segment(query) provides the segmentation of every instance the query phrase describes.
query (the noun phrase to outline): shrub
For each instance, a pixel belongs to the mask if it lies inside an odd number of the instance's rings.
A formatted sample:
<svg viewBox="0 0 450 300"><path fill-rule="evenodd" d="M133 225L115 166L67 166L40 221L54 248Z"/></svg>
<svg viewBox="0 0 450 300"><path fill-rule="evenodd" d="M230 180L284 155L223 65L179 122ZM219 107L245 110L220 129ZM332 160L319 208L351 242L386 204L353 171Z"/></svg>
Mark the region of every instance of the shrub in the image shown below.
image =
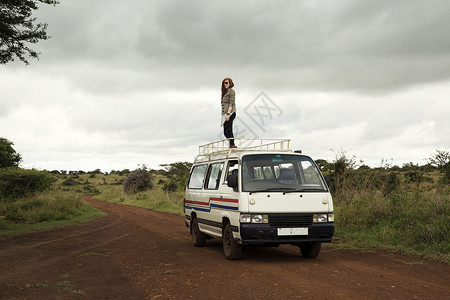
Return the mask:
<svg viewBox="0 0 450 300"><path fill-rule="evenodd" d="M114 183L111 184L113 185L123 185L124 179L122 179L118 180L117 177L114 182Z"/></svg>
<svg viewBox="0 0 450 300"><path fill-rule="evenodd" d="M388 172L390 173L386 176L384 176L385 182L384 180L383 192L384 196L386 196L394 192L398 189L400 185L400 181L396 173L392 172Z"/></svg>
<svg viewBox="0 0 450 300"><path fill-rule="evenodd" d="M144 165L143 169L142 167L133 171L124 179L123 184L124 192L128 194L133 194L144 191L148 190L153 189L153 177Z"/></svg>
<svg viewBox="0 0 450 300"><path fill-rule="evenodd" d="M49 173L45 171L29 170L17 168L5 168L0 170L0 198L6 200L13 200L17 198L23 197L47 190L51 187L51 185L55 180Z"/></svg>
<svg viewBox="0 0 450 300"><path fill-rule="evenodd" d="M173 192L177 191L178 187L178 185L176 181L175 180L171 180L168 182L164 182L163 190L169 192Z"/></svg>
<svg viewBox="0 0 450 300"><path fill-rule="evenodd" d="M70 177L66 179L61 183L64 186L72 186L82 183L74 177Z"/></svg>

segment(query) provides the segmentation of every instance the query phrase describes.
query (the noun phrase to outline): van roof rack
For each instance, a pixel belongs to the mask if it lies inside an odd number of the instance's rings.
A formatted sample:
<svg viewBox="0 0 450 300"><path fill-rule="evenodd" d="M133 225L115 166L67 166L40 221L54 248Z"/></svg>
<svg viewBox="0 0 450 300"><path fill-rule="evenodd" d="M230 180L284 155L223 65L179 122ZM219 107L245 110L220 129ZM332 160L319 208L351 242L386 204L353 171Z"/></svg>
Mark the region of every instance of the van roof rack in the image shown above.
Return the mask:
<svg viewBox="0 0 450 300"><path fill-rule="evenodd" d="M292 149L290 149L290 139L254 139L238 138L234 138L235 144L238 148L229 148L229 139L226 139L202 145L199 146L199 156L207 155L220 154L225 154L233 152L244 151L279 151L292 152Z"/></svg>

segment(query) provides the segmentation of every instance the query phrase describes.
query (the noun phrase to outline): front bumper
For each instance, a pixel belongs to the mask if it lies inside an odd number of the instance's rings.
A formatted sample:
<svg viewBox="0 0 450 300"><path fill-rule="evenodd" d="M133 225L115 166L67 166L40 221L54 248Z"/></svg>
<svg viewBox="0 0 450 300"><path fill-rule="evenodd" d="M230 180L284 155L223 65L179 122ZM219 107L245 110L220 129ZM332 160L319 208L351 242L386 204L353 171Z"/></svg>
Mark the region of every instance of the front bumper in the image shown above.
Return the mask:
<svg viewBox="0 0 450 300"><path fill-rule="evenodd" d="M308 235L297 235L279 236L277 233L277 227L269 224L241 224L239 230L240 230L241 242L245 245L262 245L295 244L306 242L331 242L334 231L334 223L315 223L308 226Z"/></svg>

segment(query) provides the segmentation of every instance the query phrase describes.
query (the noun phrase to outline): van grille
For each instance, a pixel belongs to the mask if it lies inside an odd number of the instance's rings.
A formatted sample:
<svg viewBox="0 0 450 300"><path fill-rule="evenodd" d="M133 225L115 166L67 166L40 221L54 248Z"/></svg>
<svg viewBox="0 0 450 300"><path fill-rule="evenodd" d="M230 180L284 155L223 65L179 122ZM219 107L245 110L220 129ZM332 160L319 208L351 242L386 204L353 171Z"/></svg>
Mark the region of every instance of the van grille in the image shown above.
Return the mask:
<svg viewBox="0 0 450 300"><path fill-rule="evenodd" d="M269 214L269 223L271 226L278 227L307 227L313 224L313 214Z"/></svg>

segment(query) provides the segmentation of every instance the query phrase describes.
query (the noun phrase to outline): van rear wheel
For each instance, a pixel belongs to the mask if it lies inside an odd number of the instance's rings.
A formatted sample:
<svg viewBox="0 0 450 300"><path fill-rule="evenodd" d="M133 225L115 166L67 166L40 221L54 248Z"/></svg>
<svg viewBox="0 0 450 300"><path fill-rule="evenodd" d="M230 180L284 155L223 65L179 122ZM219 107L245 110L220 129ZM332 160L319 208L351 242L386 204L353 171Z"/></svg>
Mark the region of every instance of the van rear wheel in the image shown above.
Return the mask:
<svg viewBox="0 0 450 300"><path fill-rule="evenodd" d="M204 247L206 244L206 239L207 239L206 235L201 232L199 228L197 219L196 217L192 219L191 226L191 233L192 239L194 246L199 247Z"/></svg>
<svg viewBox="0 0 450 300"><path fill-rule="evenodd" d="M300 246L299 245L303 257L308 258L315 258L319 255L321 248L321 242L304 242L306 243L301 243Z"/></svg>
<svg viewBox="0 0 450 300"><path fill-rule="evenodd" d="M242 245L238 244L234 239L232 229L231 231L231 226L228 222L225 227L223 231L222 242L223 240L223 247L224 253L227 259L232 260L237 260L241 258L242 252Z"/></svg>

